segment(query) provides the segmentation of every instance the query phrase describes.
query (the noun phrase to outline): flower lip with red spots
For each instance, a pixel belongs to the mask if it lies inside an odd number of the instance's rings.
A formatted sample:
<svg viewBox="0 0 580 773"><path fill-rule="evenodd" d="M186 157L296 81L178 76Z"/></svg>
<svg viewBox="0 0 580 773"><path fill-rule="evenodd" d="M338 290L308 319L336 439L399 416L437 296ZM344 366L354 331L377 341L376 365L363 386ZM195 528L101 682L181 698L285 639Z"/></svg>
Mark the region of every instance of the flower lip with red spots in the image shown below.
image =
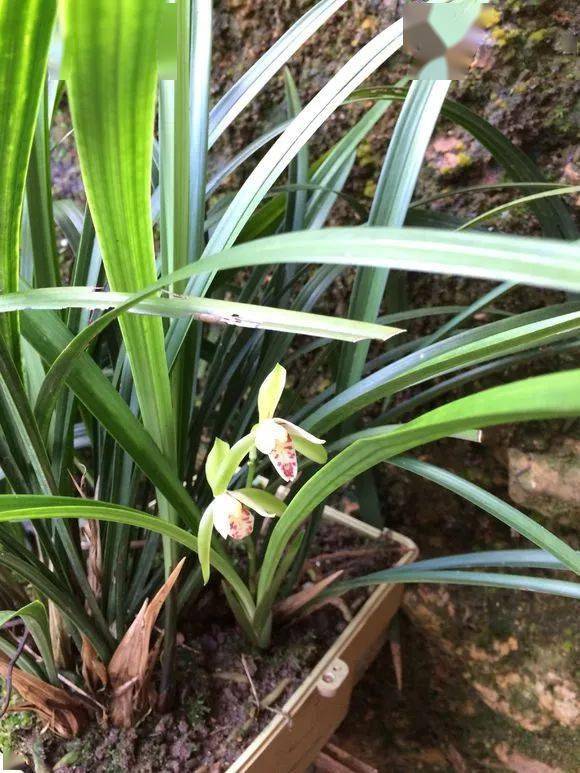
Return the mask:
<svg viewBox="0 0 580 773"><path fill-rule="evenodd" d="M228 492L216 496L210 506L212 507L214 524L215 528L221 536L225 538L230 537L236 540L242 540L252 533L254 525L254 517L248 508L247 508L234 496Z"/></svg>

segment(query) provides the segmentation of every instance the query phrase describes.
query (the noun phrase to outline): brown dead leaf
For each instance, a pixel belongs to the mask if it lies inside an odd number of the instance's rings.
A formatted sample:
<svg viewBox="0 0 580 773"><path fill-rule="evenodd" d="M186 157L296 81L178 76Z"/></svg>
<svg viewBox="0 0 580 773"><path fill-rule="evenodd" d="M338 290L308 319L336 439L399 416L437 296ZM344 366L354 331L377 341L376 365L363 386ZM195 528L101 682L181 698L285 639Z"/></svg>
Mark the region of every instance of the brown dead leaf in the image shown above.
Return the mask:
<svg viewBox="0 0 580 773"><path fill-rule="evenodd" d="M338 579L343 574L343 570L339 570L315 583L309 584L296 593L277 603L274 608L275 613L282 618L288 618L293 616L300 610L308 604L319 594Z"/></svg>
<svg viewBox="0 0 580 773"><path fill-rule="evenodd" d="M102 687L106 687L108 683L108 676L107 669L103 662L101 661L89 640L84 636L82 636L82 648L81 652L82 668L82 673L86 684L91 690L95 691Z"/></svg>
<svg viewBox="0 0 580 773"><path fill-rule="evenodd" d="M87 576L90 586L94 593L96 598L100 599L102 595L102 588L101 584L102 578L102 561L100 531L100 525L98 521L90 520L83 525L82 530L85 544L87 548Z"/></svg>
<svg viewBox="0 0 580 773"><path fill-rule="evenodd" d="M12 682L16 690L22 698L22 702L10 707L7 711L33 711L48 725L53 732L65 738L71 738L77 735L86 725L88 718L87 710L84 704L78 699L70 695L63 690L47 683L34 676L14 667L12 671ZM5 675L9 666L9 660L4 654L0 652L0 674Z"/></svg>
<svg viewBox="0 0 580 773"><path fill-rule="evenodd" d="M392 661L395 674L397 688L399 693L402 693L403 689L403 674L402 653L401 644L399 639L391 638L389 642Z"/></svg>
<svg viewBox="0 0 580 773"><path fill-rule="evenodd" d="M181 560L151 602L146 600L138 614L115 651L108 666L108 674L113 693L111 703L111 716L113 724L123 727L132 727L134 715L141 712L146 705L149 693L149 681L159 650L159 642L151 650L151 634L162 606L178 578L185 560Z"/></svg>
<svg viewBox="0 0 580 773"><path fill-rule="evenodd" d="M54 603L49 600L48 605L49 621L51 640L54 659L57 667L66 669L70 668L73 662L71 646L71 638L67 630L62 613Z"/></svg>
<svg viewBox="0 0 580 773"><path fill-rule="evenodd" d="M540 761L528 757L517 752L510 752L506 744L497 744L494 750L498 758L507 768L515 773L564 773L561 769L552 767Z"/></svg>

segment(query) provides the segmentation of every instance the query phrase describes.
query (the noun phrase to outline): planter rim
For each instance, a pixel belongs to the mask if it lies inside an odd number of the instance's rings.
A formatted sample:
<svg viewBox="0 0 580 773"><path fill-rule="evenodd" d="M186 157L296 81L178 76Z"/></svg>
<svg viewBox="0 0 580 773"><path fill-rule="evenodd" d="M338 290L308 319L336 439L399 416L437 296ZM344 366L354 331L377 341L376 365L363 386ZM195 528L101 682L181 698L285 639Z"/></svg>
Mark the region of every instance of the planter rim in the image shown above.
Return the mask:
<svg viewBox="0 0 580 773"><path fill-rule="evenodd" d="M334 642L288 699L282 708L243 751L231 766L227 769L228 773L242 773L247 770L249 765L257 761L261 749L269 744L287 723L287 717L297 713L316 687L317 683L332 663L344 650L357 633L360 622L372 614L397 587L391 584L377 586L340 635ZM385 535L405 548L407 550L393 566L401 566L415 561L419 553L419 549L411 539L394 530L386 528L381 530L329 506L325 506L323 515L326 520L345 526L375 539Z"/></svg>

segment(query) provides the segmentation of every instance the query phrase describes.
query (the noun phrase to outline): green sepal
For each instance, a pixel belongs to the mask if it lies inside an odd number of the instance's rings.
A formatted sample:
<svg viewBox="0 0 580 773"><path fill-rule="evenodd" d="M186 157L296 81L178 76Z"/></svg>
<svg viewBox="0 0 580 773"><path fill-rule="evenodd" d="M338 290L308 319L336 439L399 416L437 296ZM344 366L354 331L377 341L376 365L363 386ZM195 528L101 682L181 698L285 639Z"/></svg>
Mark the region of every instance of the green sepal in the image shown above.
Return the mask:
<svg viewBox="0 0 580 773"><path fill-rule="evenodd" d="M325 464L328 458L328 454L324 445L320 444L316 444L304 438L297 435L294 435L292 439L296 450L300 454L319 464Z"/></svg>
<svg viewBox="0 0 580 773"><path fill-rule="evenodd" d="M213 447L208 455L205 468L206 477L212 491L214 497L225 492L229 480L223 481L224 476L223 472L231 450L228 443L216 437Z"/></svg>
<svg viewBox="0 0 580 773"><path fill-rule="evenodd" d="M286 381L286 369L278 363L265 379L260 387L258 397L258 409L260 422L273 417L283 392Z"/></svg>
<svg viewBox="0 0 580 773"><path fill-rule="evenodd" d="M279 516L283 515L287 505L281 500L269 492L256 488L248 487L229 492L242 503L264 517Z"/></svg>
<svg viewBox="0 0 580 773"><path fill-rule="evenodd" d="M210 576L210 557L212 536L214 524L213 507L213 503L208 506L201 519L198 532L198 556L201 567L204 584L208 583Z"/></svg>

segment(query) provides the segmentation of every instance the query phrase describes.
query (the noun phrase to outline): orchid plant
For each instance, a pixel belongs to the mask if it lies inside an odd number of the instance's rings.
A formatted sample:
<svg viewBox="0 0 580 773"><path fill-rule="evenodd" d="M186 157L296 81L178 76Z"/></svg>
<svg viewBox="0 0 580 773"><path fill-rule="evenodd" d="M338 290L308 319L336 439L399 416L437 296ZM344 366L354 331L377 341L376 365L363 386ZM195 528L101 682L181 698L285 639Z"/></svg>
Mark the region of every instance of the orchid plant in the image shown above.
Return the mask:
<svg viewBox="0 0 580 773"><path fill-rule="evenodd" d="M176 81L159 79L155 52L166 4L155 0L0 0L0 522L0 672L27 686L27 699L58 733L76 734L87 714L59 677L85 691L107 690L115 722L130 725L155 691L147 689L161 647L159 707L172 707L177 629L213 572L249 641L269 646L276 600L294 590L324 503L345 484L370 485L363 474L381 462L411 471L475 503L537 549L448 557L437 562L380 572L333 586L332 593L377 582L453 582L528 589L579 597L577 582L480 570L488 566L580 572L580 558L571 546L533 519L474 484L405 453L443 437L479 443L481 428L500 423L580 415L579 371L566 370L481 391L478 380L549 352L568 363L580 335L580 270L576 229L559 186L550 190L535 163L488 122L448 97L449 81L415 81L408 87L361 87L404 43L400 18L363 45L304 107L289 69L284 76L284 123L270 127L226 162L216 155L207 175L212 147L261 90L345 1L319 0L212 106L211 0L177 0ZM460 224L411 200L438 115L474 134L514 183L540 189L512 202L535 213L545 238L506 236L471 227L498 214L498 208ZM469 306L402 309L391 270L494 279L498 285ZM87 200L53 200L50 129L59 104L69 112ZM360 147L383 116L401 106L370 206L343 191ZM572 300L515 315L498 314L493 304L518 283L565 291ZM319 158L309 160L309 139L344 103L354 105L351 128ZM330 288L346 273L355 275L345 318L328 312ZM293 491L286 502L256 485L256 472L272 469ZM433 317L435 332L421 340L402 340L401 323L417 317ZM262 149L263 155L237 190L223 192L222 182ZM353 208L347 226L325 226L340 196ZM48 56L65 50L59 80L48 77ZM432 409L431 402L459 386L468 393ZM286 369L297 373L291 402L284 399ZM151 642L162 605L164 641ZM325 386L311 397L309 378L322 374ZM383 513L360 513L382 525ZM482 311L489 315L486 325L472 322ZM56 247L66 239L65 257Z"/></svg>

